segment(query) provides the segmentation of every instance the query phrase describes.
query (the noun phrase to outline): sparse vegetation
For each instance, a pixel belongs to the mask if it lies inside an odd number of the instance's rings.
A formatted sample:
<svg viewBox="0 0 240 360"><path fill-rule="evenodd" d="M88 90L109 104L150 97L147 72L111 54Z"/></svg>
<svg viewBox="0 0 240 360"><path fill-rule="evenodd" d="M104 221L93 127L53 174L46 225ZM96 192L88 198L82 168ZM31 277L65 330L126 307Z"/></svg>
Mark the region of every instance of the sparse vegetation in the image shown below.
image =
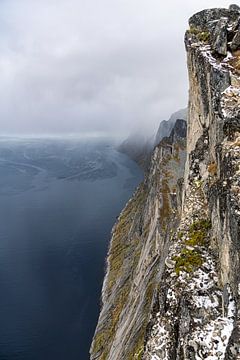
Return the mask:
<svg viewBox="0 0 240 360"><path fill-rule="evenodd" d="M147 237L149 233L150 226L151 222L150 221L144 226L143 233L143 237L146 238L147 238Z"/></svg>
<svg viewBox="0 0 240 360"><path fill-rule="evenodd" d="M189 232L197 231L198 230L209 231L211 228L212 227L211 222L209 219L202 219L198 220L192 223L189 229Z"/></svg>
<svg viewBox="0 0 240 360"><path fill-rule="evenodd" d="M217 166L216 162L213 162L209 164L208 167L208 171L211 176L216 176L217 174Z"/></svg>
<svg viewBox="0 0 240 360"><path fill-rule="evenodd" d="M115 332L116 327L123 309L127 301L129 294L130 289L130 285L126 284L121 289L115 302L115 305L110 309L109 313L109 317L108 321L107 326L105 326L103 330L98 332L95 336L94 341L94 352L98 352L102 350L103 351L100 357L98 358L101 360L105 360L107 357L107 348Z"/></svg>
<svg viewBox="0 0 240 360"><path fill-rule="evenodd" d="M175 270L177 275L179 275L181 270L189 273L193 271L201 266L203 262L201 255L201 254L194 250L183 249L180 254L180 256L174 256L172 260L176 261L175 266Z"/></svg>
<svg viewBox="0 0 240 360"><path fill-rule="evenodd" d="M147 305L149 305L151 303L153 295L154 290L155 286L154 288L154 283L152 282L151 281L148 285L148 286L145 293L145 300Z"/></svg>
<svg viewBox="0 0 240 360"><path fill-rule="evenodd" d="M208 42L210 37L210 33L206 31L202 32L200 32L197 36L197 37L199 40L200 41L204 42Z"/></svg>
<svg viewBox="0 0 240 360"><path fill-rule="evenodd" d="M167 179L165 178L162 183L161 192L162 198L162 202L160 210L160 221L163 229L166 228L167 223L169 220L169 218L171 213L171 209L169 199L170 190Z"/></svg>
<svg viewBox="0 0 240 360"><path fill-rule="evenodd" d="M183 236L183 231L182 233L181 231L177 233L177 238L181 240Z"/></svg>
<svg viewBox="0 0 240 360"><path fill-rule="evenodd" d="M175 270L178 276L181 270L189 273L193 271L202 265L203 260L200 251L197 249L189 249L184 247L181 251L180 255L174 256L173 259L175 262ZM188 239L183 244L193 247L206 246L208 233L211 228L211 221L208 219L201 219L192 223L188 231L187 235ZM177 236L180 239L182 239L184 234L180 231Z"/></svg>
<svg viewBox="0 0 240 360"><path fill-rule="evenodd" d="M135 353L134 358L134 360L141 360L144 352L144 347L145 346L141 345L139 350Z"/></svg>
<svg viewBox="0 0 240 360"><path fill-rule="evenodd" d="M117 279L122 273L122 268L126 254L130 251L130 247L134 247L136 250L136 243L129 242L127 240L134 218L138 212L142 207L145 201L146 197L146 193L143 184L138 190L135 196L129 203L125 209L120 216L117 224L115 228L111 243L111 248L109 258L109 266L108 287L108 291L110 291Z"/></svg>
<svg viewBox="0 0 240 360"><path fill-rule="evenodd" d="M144 345L145 333L148 322L148 319L146 318L137 336L137 339L135 345L131 354L128 358L130 360L141 360L144 350ZM148 314L151 307L153 296L153 295L156 285L154 281L150 281L147 286L145 293L144 291L145 296L145 300L143 312L146 314ZM151 278L155 278L155 274Z"/></svg>
<svg viewBox="0 0 240 360"><path fill-rule="evenodd" d="M199 41L206 42L208 42L210 38L210 33L207 31L202 31L196 28L191 26L189 31L191 35L192 34L195 35Z"/></svg>
<svg viewBox="0 0 240 360"><path fill-rule="evenodd" d="M128 358L128 360L141 360L144 350L144 344L145 330L141 329L138 334L137 337L135 345L133 349L129 355Z"/></svg>
<svg viewBox="0 0 240 360"><path fill-rule="evenodd" d="M138 263L141 252L141 246L138 235L132 229L133 221L141 212L146 199L146 192L143 184L141 185L132 199L121 214L115 227L113 236L112 238L109 259L109 269L107 287L106 291L110 293L113 287L124 272L124 262L129 256L131 253L131 268L133 272ZM127 281L119 288L117 288L114 303L109 311L109 316L103 328L95 335L94 342L94 353L99 353L99 360L105 360L108 355L108 350L113 338L123 310L128 300L131 289L131 281ZM140 344L138 347L138 354L140 354ZM142 357L134 358L135 359L139 359ZM145 230L147 231L147 226Z"/></svg>
<svg viewBox="0 0 240 360"><path fill-rule="evenodd" d="M190 26L189 32L194 35L197 35L199 33L199 29L196 28L192 26Z"/></svg>
<svg viewBox="0 0 240 360"><path fill-rule="evenodd" d="M154 257L154 262L151 266L151 277L147 278L144 277L136 283L133 281L139 268L139 261L144 243L148 237L151 226L151 217L142 219L143 208L147 198L147 192L144 183L138 190L119 217L114 229L108 260L108 274L106 286L106 295L114 299L111 307L108 311L107 317L99 332L95 335L93 352L99 356L99 360L105 360L109 354L109 349L112 345L114 337L119 326L121 327L122 316L130 309L140 303L141 309L136 308L139 313L144 314L149 314L152 305L153 297L156 287L155 277L159 265L155 247L157 246L156 241L151 242L148 249L149 258ZM158 217L160 222L162 231L168 230L168 236L174 237L173 229L168 229L172 216L171 197L172 190L176 191L176 185L173 185L174 179L172 173L172 166L176 166L176 161L179 161L179 147L175 147L175 155L166 154L161 165L161 173L159 170L159 177L155 176L153 180L158 187L161 197L159 213ZM131 345L126 344L127 350L125 357L129 360L142 360L144 349L144 342L146 330L149 319L146 315L141 320L141 326L137 329L129 329L129 331L133 331L134 335ZM137 287L143 285L140 295ZM147 264L141 262L141 266L146 266Z"/></svg>
<svg viewBox="0 0 240 360"><path fill-rule="evenodd" d="M203 180L195 180L194 183L197 188L201 188L203 184Z"/></svg>

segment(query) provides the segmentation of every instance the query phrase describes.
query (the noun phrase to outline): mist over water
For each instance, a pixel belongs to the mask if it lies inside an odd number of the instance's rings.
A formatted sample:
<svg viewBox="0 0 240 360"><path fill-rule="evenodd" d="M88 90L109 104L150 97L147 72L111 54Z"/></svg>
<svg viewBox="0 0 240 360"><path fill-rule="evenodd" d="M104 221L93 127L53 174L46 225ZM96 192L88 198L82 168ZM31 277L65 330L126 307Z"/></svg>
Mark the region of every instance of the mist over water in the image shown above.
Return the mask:
<svg viewBox="0 0 240 360"><path fill-rule="evenodd" d="M99 311L100 294L104 272L104 265L111 229L120 211L142 178L142 173L136 164L124 155L117 152L109 142L92 140L18 140L0 139L0 318L0 360L62 360L89 359L88 351L94 331Z"/></svg>

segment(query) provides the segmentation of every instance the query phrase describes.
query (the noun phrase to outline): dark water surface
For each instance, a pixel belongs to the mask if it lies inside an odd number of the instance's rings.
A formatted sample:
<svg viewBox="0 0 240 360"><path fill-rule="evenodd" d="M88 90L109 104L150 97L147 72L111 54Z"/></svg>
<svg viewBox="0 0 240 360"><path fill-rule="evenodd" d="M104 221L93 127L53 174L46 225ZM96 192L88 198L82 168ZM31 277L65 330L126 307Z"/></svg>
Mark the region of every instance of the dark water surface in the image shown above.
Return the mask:
<svg viewBox="0 0 240 360"><path fill-rule="evenodd" d="M136 164L105 142L71 140L12 140L0 139L0 360L87 360L90 343L94 332L99 310L99 301L104 271L104 265L111 228L117 216L136 186L142 180L142 173Z"/></svg>

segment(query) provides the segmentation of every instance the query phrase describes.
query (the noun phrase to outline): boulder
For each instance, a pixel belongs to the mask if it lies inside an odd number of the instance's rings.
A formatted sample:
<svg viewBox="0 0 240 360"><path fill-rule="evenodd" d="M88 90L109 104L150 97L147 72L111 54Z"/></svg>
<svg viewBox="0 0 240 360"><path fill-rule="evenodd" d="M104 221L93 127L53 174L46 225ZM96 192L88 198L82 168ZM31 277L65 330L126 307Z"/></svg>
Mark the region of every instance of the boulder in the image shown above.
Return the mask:
<svg viewBox="0 0 240 360"><path fill-rule="evenodd" d="M209 24L209 23L213 22L217 21L216 22L222 18L227 18L228 22L232 22L236 21L239 17L239 12L238 10L219 8L215 8L211 9L203 10L194 15L189 19L189 23L190 27L197 29L201 31L205 31L208 30Z"/></svg>
<svg viewBox="0 0 240 360"><path fill-rule="evenodd" d="M228 26L228 19L224 17L224 18L219 19L211 35L212 50L216 53L220 55L226 56L227 54L228 34L227 30Z"/></svg>
<svg viewBox="0 0 240 360"><path fill-rule="evenodd" d="M236 11L240 12L240 7L239 6L235 4L231 4L229 7L229 10Z"/></svg>
<svg viewBox="0 0 240 360"><path fill-rule="evenodd" d="M236 50L240 49L240 24L235 35L233 38L233 39L230 46L232 51L236 51Z"/></svg>

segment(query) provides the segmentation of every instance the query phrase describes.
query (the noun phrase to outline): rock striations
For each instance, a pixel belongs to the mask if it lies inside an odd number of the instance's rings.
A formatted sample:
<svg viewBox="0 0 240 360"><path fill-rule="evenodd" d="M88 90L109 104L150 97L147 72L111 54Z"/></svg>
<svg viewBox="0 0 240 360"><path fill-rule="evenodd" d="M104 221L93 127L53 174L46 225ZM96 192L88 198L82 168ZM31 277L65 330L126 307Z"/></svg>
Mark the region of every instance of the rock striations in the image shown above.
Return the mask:
<svg viewBox="0 0 240 360"><path fill-rule="evenodd" d="M202 359L221 360L240 359L240 134L240 7L232 4L229 9L209 9L196 14L189 20L190 29L186 32L185 41L187 51L190 89L186 140L186 122L178 119L169 137L163 138L154 150L148 175L120 215L113 231L107 262L107 271L102 292L102 308L91 349L91 359L107 360L170 360L179 359L198 360Z"/></svg>
<svg viewBox="0 0 240 360"><path fill-rule="evenodd" d="M134 359L135 354L142 355L144 341L153 303L153 295L164 267L164 263L173 231L178 225L178 199L180 191L178 189L177 180L183 177L186 150L186 121L178 120L169 137L165 137L155 149L151 160L150 171L144 182L137 190L120 215L112 233L112 237L107 260L107 270L102 291L102 308L99 319L91 350L91 359Z"/></svg>

